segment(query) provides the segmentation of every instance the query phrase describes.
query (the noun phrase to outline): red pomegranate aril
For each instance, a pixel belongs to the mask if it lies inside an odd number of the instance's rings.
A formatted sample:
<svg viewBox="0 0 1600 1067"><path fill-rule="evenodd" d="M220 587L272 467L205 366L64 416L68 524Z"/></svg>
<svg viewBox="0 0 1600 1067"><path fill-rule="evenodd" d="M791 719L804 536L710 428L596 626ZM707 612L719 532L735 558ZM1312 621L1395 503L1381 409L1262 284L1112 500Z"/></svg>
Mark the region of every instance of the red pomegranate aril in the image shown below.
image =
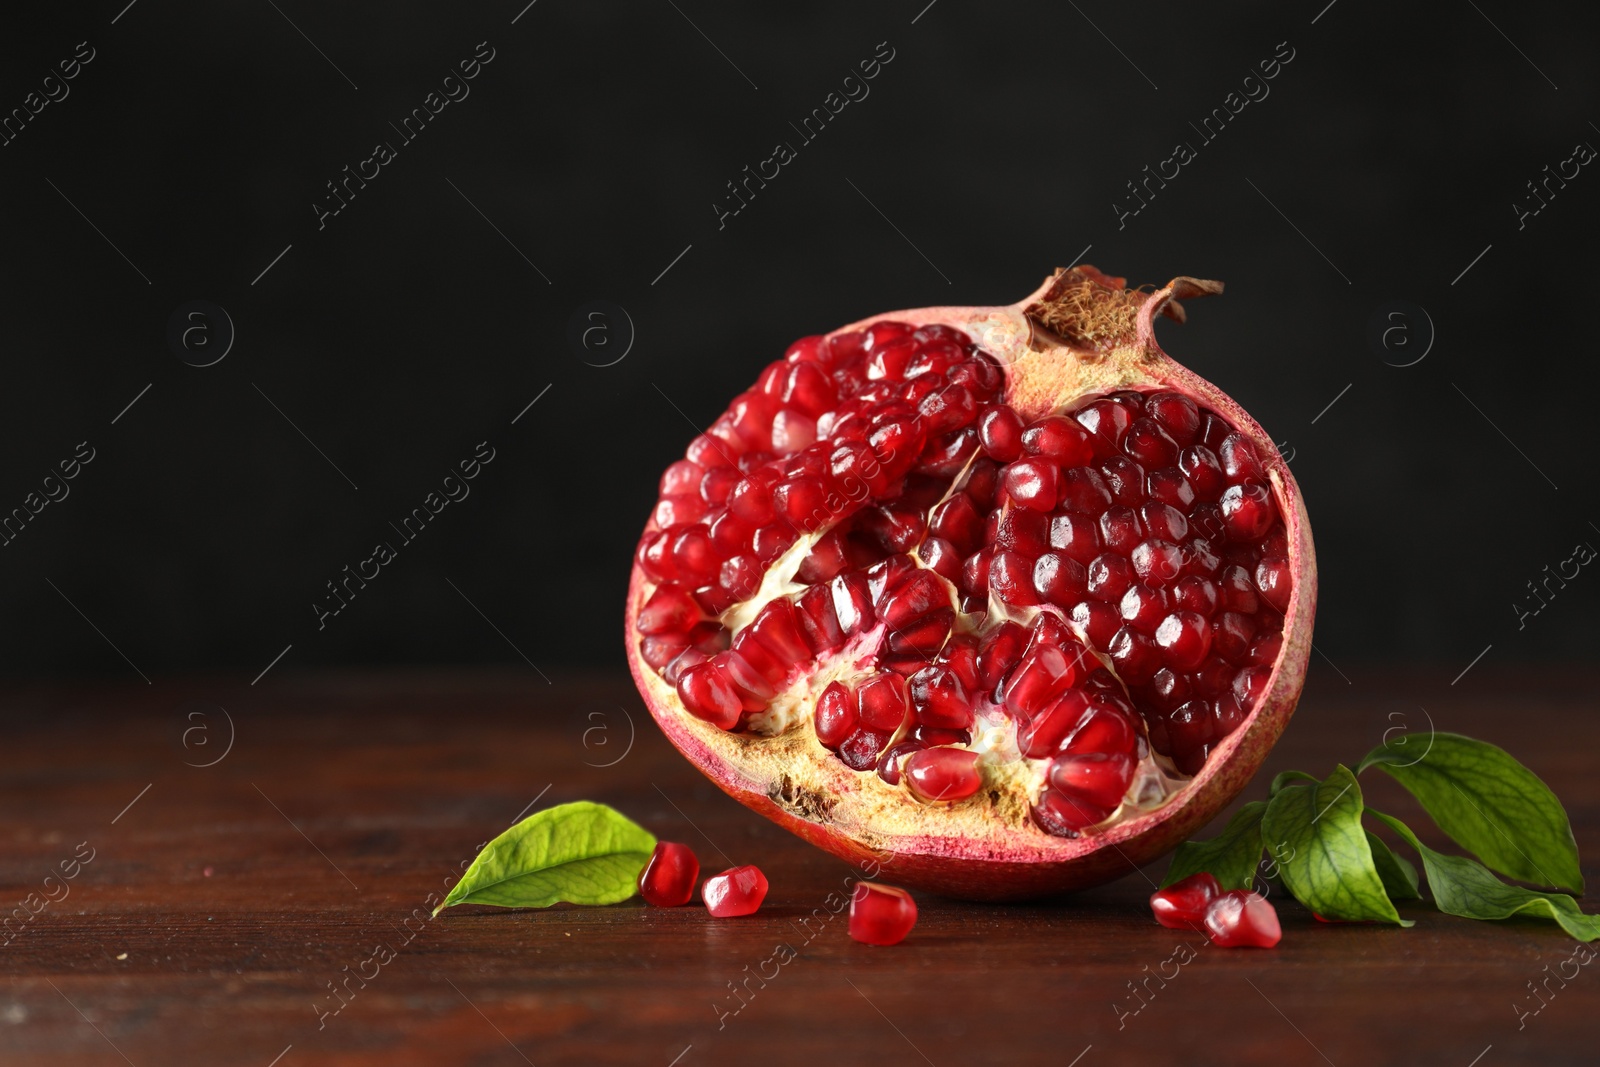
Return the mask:
<svg viewBox="0 0 1600 1067"><path fill-rule="evenodd" d="M836 393L833 383L825 372L813 363L803 362L790 367L784 382L782 400L785 405L815 418L832 409L836 401Z"/></svg>
<svg viewBox="0 0 1600 1067"><path fill-rule="evenodd" d="M1143 537L1143 529L1136 513L1129 507L1118 505L1107 510L1099 519L1101 542L1108 551L1124 556L1130 555Z"/></svg>
<svg viewBox="0 0 1600 1067"><path fill-rule="evenodd" d="M838 748L838 757L850 770L865 771L875 766L881 753L891 737L891 733L859 728L843 741Z"/></svg>
<svg viewBox="0 0 1600 1067"><path fill-rule="evenodd" d="M1215 722L1212 706L1207 700L1196 698L1181 705L1167 718L1166 727L1172 751L1169 753L1182 773L1195 774L1203 764L1207 746L1214 740Z"/></svg>
<svg viewBox="0 0 1600 1067"><path fill-rule="evenodd" d="M1179 448L1155 420L1148 417L1139 417L1132 422L1121 443L1123 452L1147 469L1175 464Z"/></svg>
<svg viewBox="0 0 1600 1067"><path fill-rule="evenodd" d="M1217 452L1227 482L1232 486L1248 481L1261 482L1265 477L1254 446L1245 438L1237 433L1228 435L1222 442Z"/></svg>
<svg viewBox="0 0 1600 1067"><path fill-rule="evenodd" d="M1169 665L1181 671L1191 670L1202 664L1212 645L1211 628L1204 617L1195 612L1179 610L1165 617L1156 628L1154 636Z"/></svg>
<svg viewBox="0 0 1600 1067"><path fill-rule="evenodd" d="M743 708L741 698L723 672L709 662L703 662L689 668L679 675L676 685L677 693L687 709L697 717L726 730L731 729L738 724Z"/></svg>
<svg viewBox="0 0 1600 1067"><path fill-rule="evenodd" d="M1188 522L1183 513L1176 507L1156 500L1152 500L1142 505L1139 512L1144 529L1149 537L1176 544L1183 542L1188 536Z"/></svg>
<svg viewBox="0 0 1600 1067"><path fill-rule="evenodd" d="M940 537L929 537L917 548L917 555L925 567L955 585L960 585L963 563L962 553L949 541Z"/></svg>
<svg viewBox="0 0 1600 1067"><path fill-rule="evenodd" d="M855 695L859 718L863 728L882 733L893 733L907 720L910 707L907 681L896 674L882 671L857 685Z"/></svg>
<svg viewBox="0 0 1600 1067"><path fill-rule="evenodd" d="M1167 616L1169 609L1168 599L1164 592L1141 585L1133 585L1124 595L1119 604L1119 612L1122 618L1129 626L1143 634L1153 635L1163 619Z"/></svg>
<svg viewBox="0 0 1600 1067"><path fill-rule="evenodd" d="M933 509L929 516L928 527L930 533L946 539L963 552L969 553L982 543L985 521L966 494L958 493Z"/></svg>
<svg viewBox="0 0 1600 1067"><path fill-rule="evenodd" d="M936 610L950 607L950 599L946 588L937 576L925 570L916 569L907 557L894 557L903 560L912 572L895 587L889 588L879 602L878 617L890 627L896 629L902 628ZM886 578L892 581L894 575L886 572Z"/></svg>
<svg viewBox="0 0 1600 1067"><path fill-rule="evenodd" d="M711 656L710 665L718 670L733 686L741 701L743 712L753 712L764 710L776 692L764 674L749 662L738 650L730 649Z"/></svg>
<svg viewBox="0 0 1600 1067"><path fill-rule="evenodd" d="M1255 613L1259 608L1258 591L1248 572L1243 567L1236 565L1224 567L1219 576L1220 606L1225 610L1238 612L1249 615Z"/></svg>
<svg viewBox="0 0 1600 1067"><path fill-rule="evenodd" d="M836 749L852 734L857 730L859 719L855 695L840 682L832 682L824 690L817 702L813 722L818 739L827 748Z"/></svg>
<svg viewBox="0 0 1600 1067"><path fill-rule="evenodd" d="M1001 485L1010 499L1021 506L1039 512L1049 512L1055 507L1059 484L1059 469L1052 460L1045 458L1029 458L1015 461L1001 471Z"/></svg>
<svg viewBox="0 0 1600 1067"><path fill-rule="evenodd" d="M707 506L697 493L662 497L656 507L653 517L657 526L664 528L680 527L692 523L699 522L707 513Z"/></svg>
<svg viewBox="0 0 1600 1067"><path fill-rule="evenodd" d="M1159 588L1176 581L1180 574L1184 561L1182 552L1177 545L1153 537L1140 543L1131 551L1130 560L1136 577L1146 585Z"/></svg>
<svg viewBox="0 0 1600 1067"><path fill-rule="evenodd" d="M795 527L787 522L781 521L757 529L751 540L752 555L764 565L769 564L790 547L795 539Z"/></svg>
<svg viewBox="0 0 1600 1067"><path fill-rule="evenodd" d="M1219 603L1219 595L1215 583L1206 578L1194 575L1186 575L1178 580L1171 590L1171 601L1174 608L1194 612L1209 619L1216 611Z"/></svg>
<svg viewBox="0 0 1600 1067"><path fill-rule="evenodd" d="M916 672L909 680L910 699L918 724L943 729L966 730L972 725L973 713L968 692L957 674L950 667L932 666Z"/></svg>
<svg viewBox="0 0 1600 1067"><path fill-rule="evenodd" d="M986 548L970 556L963 565L960 586L961 590L971 598L980 601L986 600L989 590L989 575L993 552ZM963 606L963 610L972 610Z"/></svg>
<svg viewBox="0 0 1600 1067"><path fill-rule="evenodd" d="M890 786L897 786L901 783L903 763L908 756L927 747L926 743L912 739L906 739L891 746L882 753L877 762L876 769L878 777Z"/></svg>
<svg viewBox="0 0 1600 1067"><path fill-rule="evenodd" d="M933 612L919 620L901 629L890 631L885 643L887 648L892 652L911 655L924 660L936 654L946 642L951 632L954 621L953 609L946 608Z"/></svg>
<svg viewBox="0 0 1600 1067"><path fill-rule="evenodd" d="M917 921L917 907L910 894L905 890L895 886L858 881L853 890L848 927L849 934L852 939L869 945L886 946L897 944L909 934Z"/></svg>
<svg viewBox="0 0 1600 1067"><path fill-rule="evenodd" d="M1048 788L1041 793L1032 810L1032 818L1046 832L1056 836L1075 837L1084 829L1103 821L1111 814L1111 810L1097 807L1079 798L1069 797Z"/></svg>
<svg viewBox="0 0 1600 1067"><path fill-rule="evenodd" d="M1269 491L1259 483L1247 482L1231 486L1225 491L1219 502L1226 532L1232 540L1245 542L1255 541L1268 531L1277 517Z"/></svg>
<svg viewBox="0 0 1600 1067"><path fill-rule="evenodd" d="M1030 560L1048 549L1051 520L1048 516L1027 508L1008 507L996 517L993 538L996 548L1013 550Z"/></svg>
<svg viewBox="0 0 1600 1067"><path fill-rule="evenodd" d="M659 841L639 875L638 888L640 895L651 905L665 907L682 906L692 899L700 868L697 858L689 847L681 843Z"/></svg>
<svg viewBox="0 0 1600 1067"><path fill-rule="evenodd" d="M763 526L771 522L775 516L773 507L771 487L762 478L745 476L733 486L728 495L727 506L729 513L738 517L745 524L753 528Z"/></svg>
<svg viewBox="0 0 1600 1067"><path fill-rule="evenodd" d="M1075 512L1055 515L1051 520L1049 539L1050 547L1058 550L1070 558L1086 566L1102 551L1098 534L1098 523L1087 515Z"/></svg>
<svg viewBox="0 0 1600 1067"><path fill-rule="evenodd" d="M1023 718L1017 730L1018 748L1024 756L1031 759L1046 758L1058 752L1089 710L1089 700L1080 690L1068 690L1037 714Z"/></svg>
<svg viewBox="0 0 1600 1067"><path fill-rule="evenodd" d="M841 629L847 635L854 635L871 627L876 622L867 576L861 572L857 571L837 576L829 584L835 614Z"/></svg>
<svg viewBox="0 0 1600 1067"><path fill-rule="evenodd" d="M1201 426L1201 414L1194 402L1182 394L1171 392L1159 392L1150 395L1146 402L1147 411L1180 446L1190 445L1197 439Z"/></svg>
<svg viewBox="0 0 1600 1067"><path fill-rule="evenodd" d="M1094 458L1087 431L1074 420L1059 416L1047 416L1030 425L1022 434L1022 447L1026 454L1051 458L1058 467L1076 467L1089 462Z"/></svg>
<svg viewBox="0 0 1600 1067"><path fill-rule="evenodd" d="M694 493L699 491L705 470L693 461L685 459L674 462L663 473L659 485L659 491L662 496L674 496Z"/></svg>
<svg viewBox="0 0 1600 1067"><path fill-rule="evenodd" d="M687 635L682 633L663 634L644 637L640 643L640 654L644 661L659 672L663 671L675 658L688 648L689 643Z"/></svg>
<svg viewBox="0 0 1600 1067"><path fill-rule="evenodd" d="M1145 471L1138 464L1124 456L1114 456L1102 462L1099 472L1115 503L1124 507L1136 507L1146 499L1145 489L1146 479Z"/></svg>
<svg viewBox="0 0 1600 1067"><path fill-rule="evenodd" d="M1006 680L999 694L999 700L1014 714L1025 718L1039 713L1079 680L1079 672L1060 648L1045 646L1029 647Z"/></svg>
<svg viewBox="0 0 1600 1067"><path fill-rule="evenodd" d="M1095 753L1133 757L1138 753L1139 735L1130 712L1102 704L1092 707L1088 714L1080 719L1075 729L1058 750L1073 755Z"/></svg>
<svg viewBox="0 0 1600 1067"><path fill-rule="evenodd" d="M988 581L988 589L991 595L1013 606L1029 606L1039 603L1039 598L1033 586L1033 563L1020 553L1012 551L1001 551L994 554L990 562Z"/></svg>
<svg viewBox="0 0 1600 1067"><path fill-rule="evenodd" d="M1095 558L1087 568L1088 590L1090 595L1103 602L1118 602L1132 585L1135 577L1131 563L1125 557L1104 552Z"/></svg>
<svg viewBox="0 0 1600 1067"><path fill-rule="evenodd" d="M724 560L721 565L717 585L725 592L732 603L742 602L752 596L759 589L762 576L762 569L752 556L741 555Z"/></svg>
<svg viewBox="0 0 1600 1067"><path fill-rule="evenodd" d="M1087 595L1087 571L1082 564L1062 553L1052 552L1040 556L1033 567L1033 585L1040 598L1065 609L1082 600Z"/></svg>
<svg viewBox="0 0 1600 1067"><path fill-rule="evenodd" d="M1178 469L1188 480L1198 498L1204 501L1212 501L1218 498L1227 485L1227 480L1217 456L1211 449L1203 445L1195 445L1184 449L1179 454Z"/></svg>
<svg viewBox="0 0 1600 1067"><path fill-rule="evenodd" d="M1269 557L1261 560L1257 565L1255 573L1255 581L1262 597L1273 608L1281 614L1287 611L1291 593L1292 573L1288 560L1281 557Z"/></svg>
<svg viewBox="0 0 1600 1067"><path fill-rule="evenodd" d="M1212 902L1222 894L1222 887L1213 874L1201 871L1159 890L1150 897L1150 905L1155 919L1161 926L1171 929L1183 929L1202 930L1206 912Z"/></svg>
<svg viewBox="0 0 1600 1067"><path fill-rule="evenodd" d="M1256 893L1243 890L1235 890L1218 895L1208 906L1204 916L1204 928L1213 943L1221 947L1250 947L1271 948L1281 941L1281 927L1274 908L1265 898Z"/></svg>
<svg viewBox="0 0 1600 1067"><path fill-rule="evenodd" d="M680 580L691 586L700 586L708 584L716 578L721 562L710 540L706 526L697 523L682 530L674 539L672 547L673 560Z"/></svg>
<svg viewBox="0 0 1600 1067"><path fill-rule="evenodd" d="M661 585L639 611L636 620L636 629L642 634L650 635L685 632L702 619L701 611L691 596L679 586Z"/></svg>
<svg viewBox="0 0 1600 1067"><path fill-rule="evenodd" d="M1147 493L1152 500L1178 509L1189 510L1197 500L1195 490L1181 472L1173 467L1163 467L1150 472L1146 480Z"/></svg>
<svg viewBox="0 0 1600 1067"><path fill-rule="evenodd" d="M951 671L969 693L975 693L980 687L980 681L978 661L979 651L978 641L973 637L957 635L952 637L937 657L937 662Z"/></svg>
<svg viewBox="0 0 1600 1067"><path fill-rule="evenodd" d="M1021 657L1028 639L1027 632L1017 623L1007 621L988 635L979 653L979 685L984 692L993 692L1002 679Z"/></svg>
<svg viewBox="0 0 1600 1067"><path fill-rule="evenodd" d="M768 893L768 880L759 869L751 864L732 868L706 880L700 892L709 913L716 917L733 917L749 915L757 911Z"/></svg>
<svg viewBox="0 0 1600 1067"><path fill-rule="evenodd" d="M1050 766L1049 781L1052 788L1066 797L1079 799L1109 811L1119 806L1131 782L1135 766L1133 758L1125 753L1089 753L1061 755Z"/></svg>
<svg viewBox="0 0 1600 1067"><path fill-rule="evenodd" d="M983 783L978 768L979 753L959 748L941 747L922 750L911 755L904 764L902 773L911 791L921 799L932 802L961 800L976 793Z"/></svg>
<svg viewBox="0 0 1600 1067"><path fill-rule="evenodd" d="M1246 658L1257 629L1251 617L1235 612L1223 612L1215 618L1213 635L1211 645L1216 654L1231 662L1241 662Z"/></svg>
<svg viewBox="0 0 1600 1067"><path fill-rule="evenodd" d="M1259 639L1252 647L1249 657L1249 662L1254 665L1270 666L1275 663L1282 650L1283 639L1281 634L1275 633Z"/></svg>
<svg viewBox="0 0 1600 1067"><path fill-rule="evenodd" d="M758 642L773 656L787 666L804 663L812 657L812 650L801 633L792 602L780 597L768 602L740 634Z"/></svg>
<svg viewBox="0 0 1600 1067"><path fill-rule="evenodd" d="M1098 648L1106 647L1114 634L1122 625L1119 609L1103 601L1080 601L1071 610L1071 619L1075 627L1086 636L1090 644Z"/></svg>
<svg viewBox="0 0 1600 1067"><path fill-rule="evenodd" d="M1161 653L1151 637L1125 625L1112 638L1107 647L1107 652L1124 680L1136 684L1148 681L1161 664Z"/></svg>
<svg viewBox="0 0 1600 1067"><path fill-rule="evenodd" d="M1090 443L1096 458L1102 460L1114 454L1133 417L1128 408L1113 401L1101 399L1093 402L1076 412L1074 417L1090 435Z"/></svg>

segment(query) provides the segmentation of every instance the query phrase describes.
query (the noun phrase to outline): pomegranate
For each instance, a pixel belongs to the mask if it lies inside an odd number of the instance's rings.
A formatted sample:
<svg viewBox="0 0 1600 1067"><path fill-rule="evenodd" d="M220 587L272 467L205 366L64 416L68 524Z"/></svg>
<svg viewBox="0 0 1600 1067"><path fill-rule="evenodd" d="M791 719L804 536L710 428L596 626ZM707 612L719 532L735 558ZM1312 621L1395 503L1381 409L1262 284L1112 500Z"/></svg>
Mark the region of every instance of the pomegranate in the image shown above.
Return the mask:
<svg viewBox="0 0 1600 1067"><path fill-rule="evenodd" d="M1224 393L1170 359L1155 342L1153 317L1185 318L1178 299L1220 292L1221 284L1181 277L1150 293L1086 266L1059 272L1012 307L933 308L882 315L794 343L662 474L659 499L637 549L625 620L629 663L644 700L670 740L728 794L846 860L889 862L902 883L977 899L1017 899L1105 882L1167 851L1209 821L1249 780L1286 724L1302 688L1317 584L1309 524L1296 482L1267 434Z"/></svg>
<svg viewBox="0 0 1600 1067"><path fill-rule="evenodd" d="M768 892L768 881L759 869L751 864L732 868L706 880L701 891L708 912L715 917L728 917L750 915L758 910Z"/></svg>
<svg viewBox="0 0 1600 1067"><path fill-rule="evenodd" d="M689 847L680 843L660 841L656 846L639 875L639 892L649 904L670 907L687 904L692 898L699 873L698 859Z"/></svg>
<svg viewBox="0 0 1600 1067"><path fill-rule="evenodd" d="M1235 890L1219 895L1207 908L1204 918L1204 927L1209 938L1220 947L1254 947L1269 948L1275 946L1281 938L1281 927L1273 905L1259 894L1244 890Z"/></svg>
<svg viewBox="0 0 1600 1067"><path fill-rule="evenodd" d="M1221 883L1209 872L1199 872L1156 892L1150 899L1152 911L1159 924L1167 928L1201 930L1208 909L1211 903L1222 894Z"/></svg>
<svg viewBox="0 0 1600 1067"><path fill-rule="evenodd" d="M868 944L882 946L897 944L905 938L915 924L917 917L917 907L910 894L900 887L862 881L856 883L852 897L848 929L851 939Z"/></svg>

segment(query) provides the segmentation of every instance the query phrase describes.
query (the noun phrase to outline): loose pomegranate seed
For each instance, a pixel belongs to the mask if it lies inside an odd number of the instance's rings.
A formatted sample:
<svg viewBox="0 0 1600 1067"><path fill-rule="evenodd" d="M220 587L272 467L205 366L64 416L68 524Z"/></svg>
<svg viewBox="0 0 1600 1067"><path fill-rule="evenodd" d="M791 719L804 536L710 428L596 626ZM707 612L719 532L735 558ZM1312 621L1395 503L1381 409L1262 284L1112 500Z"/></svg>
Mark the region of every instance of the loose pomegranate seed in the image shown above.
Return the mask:
<svg viewBox="0 0 1600 1067"><path fill-rule="evenodd" d="M732 917L752 914L759 909L768 891L768 880L755 865L737 866L707 879L701 889L701 894L709 914L718 917Z"/></svg>
<svg viewBox="0 0 1600 1067"><path fill-rule="evenodd" d="M948 746L915 752L904 764L903 772L913 793L927 801L957 801L976 793L981 786L981 776L977 767L978 753Z"/></svg>
<svg viewBox="0 0 1600 1067"><path fill-rule="evenodd" d="M1281 927L1274 908L1265 898L1256 893L1236 889L1220 895L1209 904L1204 916L1204 928L1211 940L1220 947L1254 947L1271 948L1281 940Z"/></svg>
<svg viewBox="0 0 1600 1067"><path fill-rule="evenodd" d="M853 891L848 928L850 938L867 944L883 946L896 944L903 940L915 925L917 918L917 906L907 890L892 886L861 881L856 883Z"/></svg>
<svg viewBox="0 0 1600 1067"><path fill-rule="evenodd" d="M656 846L641 872L638 883L640 895L650 904L665 907L680 906L691 901L699 874L699 862L690 847L679 843L660 841Z"/></svg>
<svg viewBox="0 0 1600 1067"><path fill-rule="evenodd" d="M1158 891L1150 897L1151 909L1158 923L1166 928L1202 930L1208 906L1223 893L1221 885L1210 872L1199 872Z"/></svg>

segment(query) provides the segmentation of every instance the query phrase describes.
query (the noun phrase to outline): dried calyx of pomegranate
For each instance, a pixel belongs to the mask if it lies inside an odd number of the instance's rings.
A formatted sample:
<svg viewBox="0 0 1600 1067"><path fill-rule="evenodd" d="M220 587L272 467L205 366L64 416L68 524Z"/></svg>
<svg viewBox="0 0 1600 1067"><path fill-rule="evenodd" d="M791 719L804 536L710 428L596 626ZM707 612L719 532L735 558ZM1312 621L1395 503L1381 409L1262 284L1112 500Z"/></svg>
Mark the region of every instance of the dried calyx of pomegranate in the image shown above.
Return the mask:
<svg viewBox="0 0 1600 1067"><path fill-rule="evenodd" d="M638 547L628 606L628 655L642 694L670 739L728 793L842 857L891 856L899 881L960 895L1002 899L1103 882L1175 845L1222 807L1248 780L1290 716L1304 673L1316 592L1308 519L1293 478L1268 437L1232 400L1161 352L1151 322L1158 311L1183 321L1177 298L1220 292L1220 283L1181 278L1150 294L1086 266L1059 272L1022 303L1001 308L934 308L889 314L796 342L662 475L660 499Z"/></svg>

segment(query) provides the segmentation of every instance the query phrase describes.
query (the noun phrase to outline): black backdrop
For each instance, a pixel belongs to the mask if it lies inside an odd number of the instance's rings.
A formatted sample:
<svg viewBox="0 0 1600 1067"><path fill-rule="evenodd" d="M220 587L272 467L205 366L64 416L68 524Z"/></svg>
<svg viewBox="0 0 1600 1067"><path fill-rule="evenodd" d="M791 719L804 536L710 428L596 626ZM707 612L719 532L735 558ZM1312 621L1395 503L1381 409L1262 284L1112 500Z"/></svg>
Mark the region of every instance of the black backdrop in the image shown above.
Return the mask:
<svg viewBox="0 0 1600 1067"><path fill-rule="evenodd" d="M0 42L0 109L20 108L0 152L4 209L0 512L61 493L0 547L0 663L11 676L222 670L253 676L290 644L279 670L353 663L491 662L619 666L624 581L658 473L791 338L894 307L1011 302L1075 256L1139 284L1185 274L1225 279L1229 291L1162 329L1167 349L1239 398L1291 453L1312 514L1324 581L1317 645L1331 661L1428 658L1454 671L1492 644L1491 660L1585 655L1600 634L1593 605L1600 585L1572 558L1578 542L1600 546L1591 417L1597 377L1591 339L1600 177L1574 146L1600 144L1593 26L1505 0L1403 6L1364 0L1219 5L931 4L736 5L708 0L360 5L99 0L8 24ZM320 630L313 602L485 440L495 456L436 519ZM741 212L718 221L729 183L783 140L797 153ZM849 90L856 95L809 144L790 126ZM1536 616L1525 585L1565 566L1571 578ZM1137 213L1128 187L1146 168L1173 176ZM328 186L348 168L371 177L336 215ZM84 442L94 456L69 483L44 480ZM433 93L438 112L408 141L398 126ZM169 341L174 312L198 299L197 332ZM863 87L845 79L875 53L892 56ZM574 316L601 329L574 343ZM1398 328L1374 345L1373 317ZM1548 179L1541 211L1526 185Z"/></svg>

